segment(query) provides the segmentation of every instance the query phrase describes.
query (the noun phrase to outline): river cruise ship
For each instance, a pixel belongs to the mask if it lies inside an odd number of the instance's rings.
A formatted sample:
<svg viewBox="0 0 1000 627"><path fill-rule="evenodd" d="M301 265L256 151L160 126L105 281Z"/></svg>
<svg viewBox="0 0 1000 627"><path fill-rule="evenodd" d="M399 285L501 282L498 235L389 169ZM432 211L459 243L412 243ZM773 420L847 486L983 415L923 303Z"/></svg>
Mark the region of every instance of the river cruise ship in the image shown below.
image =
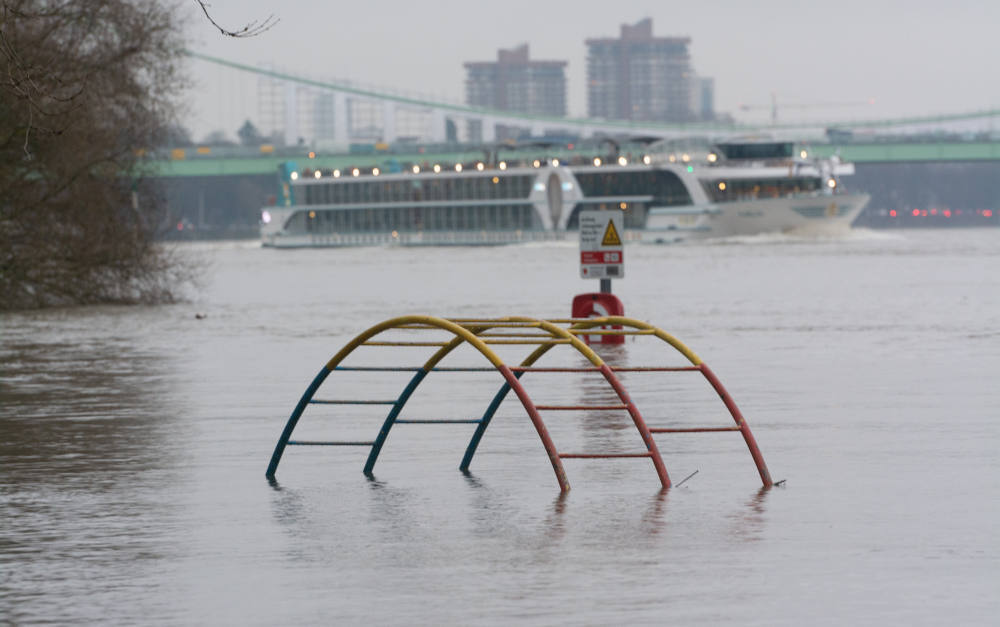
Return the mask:
<svg viewBox="0 0 1000 627"><path fill-rule="evenodd" d="M867 202L867 195L847 193L839 179L853 173L853 165L833 160L810 160L808 153L787 142L732 142L718 144L705 151L553 158L412 164L388 173L377 167L286 172L282 184L282 206L264 208L261 218L262 245L274 247L362 246L367 245L485 245L575 239L579 212L585 209L623 210L626 240L661 244L696 237L722 237L770 232L813 231L848 227Z"/></svg>

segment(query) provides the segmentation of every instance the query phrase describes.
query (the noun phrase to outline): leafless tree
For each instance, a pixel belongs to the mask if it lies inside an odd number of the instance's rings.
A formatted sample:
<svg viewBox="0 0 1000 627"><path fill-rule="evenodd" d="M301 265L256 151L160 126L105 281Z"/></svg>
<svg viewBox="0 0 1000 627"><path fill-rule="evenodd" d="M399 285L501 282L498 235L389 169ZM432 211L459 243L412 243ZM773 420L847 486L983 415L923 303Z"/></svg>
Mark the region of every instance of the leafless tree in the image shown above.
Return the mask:
<svg viewBox="0 0 1000 627"><path fill-rule="evenodd" d="M173 103L182 86L180 29L173 9L155 0L0 0L0 308L8 309L79 303L158 301L173 299L176 282L187 270L153 240L163 209L146 178L148 149L159 144L173 116Z"/></svg>
<svg viewBox="0 0 1000 627"><path fill-rule="evenodd" d="M217 23L210 13L208 9L211 5L203 0L195 0L202 10L205 16L211 24L217 28L223 35L236 38L252 37L260 34L270 29L279 21L273 14L268 16L263 22L253 21L236 30L228 30Z"/></svg>

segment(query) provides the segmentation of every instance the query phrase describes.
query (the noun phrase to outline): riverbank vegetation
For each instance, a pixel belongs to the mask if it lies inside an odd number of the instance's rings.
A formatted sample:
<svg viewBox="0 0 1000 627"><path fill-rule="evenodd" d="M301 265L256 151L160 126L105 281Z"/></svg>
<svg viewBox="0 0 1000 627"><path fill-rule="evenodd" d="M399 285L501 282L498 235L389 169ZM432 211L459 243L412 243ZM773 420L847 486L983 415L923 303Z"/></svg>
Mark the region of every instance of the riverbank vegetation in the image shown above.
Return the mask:
<svg viewBox="0 0 1000 627"><path fill-rule="evenodd" d="M175 115L175 103L183 88L181 28L173 5L153 0L0 0L0 309L14 309L107 302L161 302L174 300L179 283L190 276L190 270L155 240L155 231L162 222L162 196L144 179L145 151L161 143Z"/></svg>

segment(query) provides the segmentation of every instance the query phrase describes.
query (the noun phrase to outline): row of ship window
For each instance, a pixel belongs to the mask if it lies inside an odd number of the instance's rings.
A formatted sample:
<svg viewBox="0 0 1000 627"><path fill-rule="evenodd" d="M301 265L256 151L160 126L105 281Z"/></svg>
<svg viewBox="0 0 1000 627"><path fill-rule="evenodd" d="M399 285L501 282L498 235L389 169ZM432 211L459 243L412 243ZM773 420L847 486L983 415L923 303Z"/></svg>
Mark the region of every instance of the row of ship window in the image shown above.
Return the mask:
<svg viewBox="0 0 1000 627"><path fill-rule="evenodd" d="M704 186L707 193L713 201L720 202L739 200L749 200L761 198L777 198L792 195L814 193L821 189L820 179L814 178L791 178L756 180L738 180L705 182Z"/></svg>
<svg viewBox="0 0 1000 627"><path fill-rule="evenodd" d="M422 176L418 178L395 180L380 180L369 178L355 181L347 180L328 183L304 185L305 205L443 201L450 200L478 200L523 199L529 196L533 179L531 175L492 176L482 175L459 177L454 176L444 177Z"/></svg>
<svg viewBox="0 0 1000 627"><path fill-rule="evenodd" d="M526 199L532 191L533 175L483 175L479 176L423 177L409 179L380 181L371 178L304 185L305 205L481 200ZM690 194L682 181L671 171L650 169L633 171L577 172L575 176L585 197L652 196L654 206L673 206L691 204Z"/></svg>
<svg viewBox="0 0 1000 627"><path fill-rule="evenodd" d="M340 233L406 231L497 230L527 230L543 228L540 221L531 205L509 205L438 207L405 207L370 209L328 210L304 210L296 214L288 228L293 231L299 228L309 233Z"/></svg>
<svg viewBox="0 0 1000 627"><path fill-rule="evenodd" d="M647 170L613 171L581 172L574 173L584 197L652 196L651 206L676 206L692 204L691 198L687 188L677 175L667 170L645 169Z"/></svg>

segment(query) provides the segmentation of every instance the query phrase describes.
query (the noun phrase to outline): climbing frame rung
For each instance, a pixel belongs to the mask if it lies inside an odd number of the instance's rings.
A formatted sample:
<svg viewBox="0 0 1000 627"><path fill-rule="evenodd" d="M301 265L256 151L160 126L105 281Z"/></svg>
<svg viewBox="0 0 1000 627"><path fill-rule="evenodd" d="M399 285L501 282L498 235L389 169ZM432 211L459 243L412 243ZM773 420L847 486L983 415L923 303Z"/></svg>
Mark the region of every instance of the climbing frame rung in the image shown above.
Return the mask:
<svg viewBox="0 0 1000 627"><path fill-rule="evenodd" d="M483 340L484 344L491 345L547 345L570 344L572 340L549 338L550 339L539 338L535 339L489 339Z"/></svg>
<svg viewBox="0 0 1000 627"><path fill-rule="evenodd" d="M312 441L290 440L286 443L289 445L306 446L370 446L375 443L372 441Z"/></svg>
<svg viewBox="0 0 1000 627"><path fill-rule="evenodd" d="M622 404L615 404L613 405L536 405L536 409L541 410L573 411L577 410L582 411L586 411L590 410L595 411L620 410L624 410L628 409L628 405Z"/></svg>
<svg viewBox="0 0 1000 627"><path fill-rule="evenodd" d="M631 331L622 329L596 329L581 329L579 330L569 329L568 332L575 335L653 335L655 332L651 330L635 330Z"/></svg>
<svg viewBox="0 0 1000 627"><path fill-rule="evenodd" d="M422 368L416 367L395 367L391 366L381 367L370 367L356 366L352 367L338 366L332 370L341 371L372 372L415 372L420 370Z"/></svg>
<svg viewBox="0 0 1000 627"><path fill-rule="evenodd" d="M611 369L614 372L676 372L691 371L696 372L701 370L701 368L697 366L683 366L661 367L616 367L612 366Z"/></svg>
<svg viewBox="0 0 1000 627"><path fill-rule="evenodd" d="M621 458L644 458L651 457L652 453L647 451L640 453L559 453L557 457L564 459L570 459L574 458L585 459L598 459Z"/></svg>
<svg viewBox="0 0 1000 627"><path fill-rule="evenodd" d="M726 427L702 427L680 428L674 428L652 427L649 429L651 433L692 433L713 432L736 431L741 431L741 426L728 426Z"/></svg>
<svg viewBox="0 0 1000 627"><path fill-rule="evenodd" d="M396 403L396 400L333 400L313 399L308 402L314 404L345 405L392 405Z"/></svg>
<svg viewBox="0 0 1000 627"><path fill-rule="evenodd" d="M448 346L449 342L438 342L400 341L369 341L361 344L362 346L385 347L441 347Z"/></svg>
<svg viewBox="0 0 1000 627"><path fill-rule="evenodd" d="M396 424L474 424L481 423L483 419L398 419L393 422Z"/></svg>

